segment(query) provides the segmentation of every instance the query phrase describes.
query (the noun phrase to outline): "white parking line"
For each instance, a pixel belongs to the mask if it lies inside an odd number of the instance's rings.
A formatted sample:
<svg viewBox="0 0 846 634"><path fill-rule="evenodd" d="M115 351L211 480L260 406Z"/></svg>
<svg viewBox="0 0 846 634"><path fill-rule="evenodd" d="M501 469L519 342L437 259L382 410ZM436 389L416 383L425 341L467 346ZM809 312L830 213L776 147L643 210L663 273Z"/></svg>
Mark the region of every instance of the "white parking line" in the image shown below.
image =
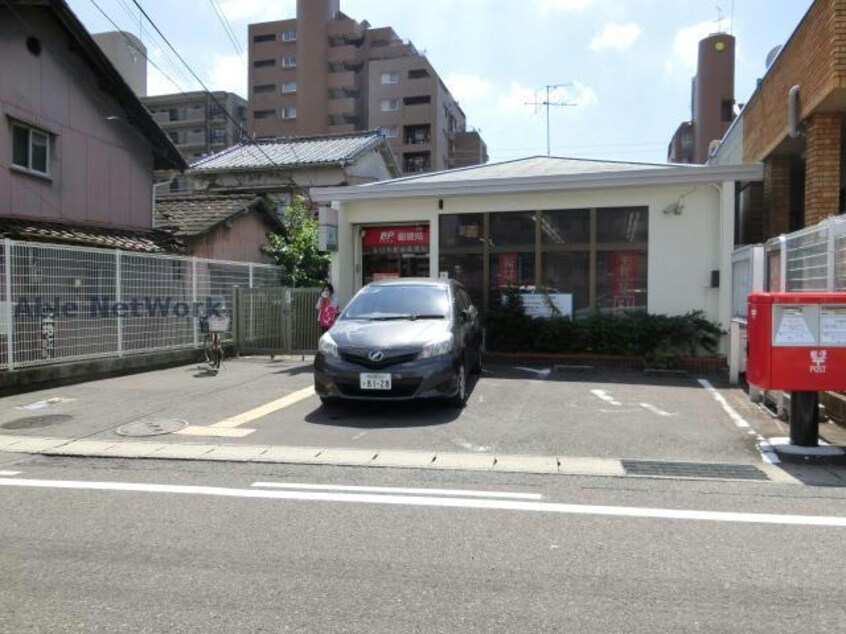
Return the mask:
<svg viewBox="0 0 846 634"><path fill-rule="evenodd" d="M21 473L20 471L16 471L0 470L0 477L15 476L19 475Z"/></svg>
<svg viewBox="0 0 846 634"><path fill-rule="evenodd" d="M641 407L659 416L669 417L677 415L663 410L655 406L648 403L638 403Z"/></svg>
<svg viewBox="0 0 846 634"><path fill-rule="evenodd" d="M331 485L296 483L255 482L250 486L257 487L302 490L314 490L369 493L396 494L425 495L433 496L493 498L510 499L539 500L543 498L542 494L492 491L464 490L452 489L436 489L393 487L360 486L346 485Z"/></svg>
<svg viewBox="0 0 846 634"><path fill-rule="evenodd" d="M622 406L622 403L614 399L607 391L598 389L592 389L591 393L602 400L612 405L617 406Z"/></svg>
<svg viewBox="0 0 846 634"><path fill-rule="evenodd" d="M616 506L600 506L532 501L391 495L336 493L316 491L270 491L254 489L240 489L203 486L187 486L137 483L45 480L0 478L0 486L53 489L120 492L178 494L279 500L353 503L513 511L577 515L720 522L793 526L810 526L846 528L846 517L755 513Z"/></svg>

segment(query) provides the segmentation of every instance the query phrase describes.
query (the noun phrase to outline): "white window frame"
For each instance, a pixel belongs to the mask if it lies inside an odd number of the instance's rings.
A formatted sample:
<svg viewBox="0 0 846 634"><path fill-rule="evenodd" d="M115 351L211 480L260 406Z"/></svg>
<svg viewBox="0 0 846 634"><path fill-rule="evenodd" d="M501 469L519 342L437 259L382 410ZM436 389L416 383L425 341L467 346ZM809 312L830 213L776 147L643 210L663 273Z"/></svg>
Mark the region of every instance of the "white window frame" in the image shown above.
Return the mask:
<svg viewBox="0 0 846 634"><path fill-rule="evenodd" d="M281 109L281 116L283 120L292 120L297 118L297 112L295 106L288 106Z"/></svg>
<svg viewBox="0 0 846 634"><path fill-rule="evenodd" d="M281 40L284 42L297 42L297 30L289 30L281 32Z"/></svg>
<svg viewBox="0 0 846 634"><path fill-rule="evenodd" d="M12 132L10 136L11 146L11 152L10 163L13 168L17 170L24 171L31 174L44 177L50 177L51 173L50 169L52 156L51 143L51 134L47 131L16 121L11 122ZM24 131L27 136L27 164L25 165L15 162L14 157L14 128ZM33 140L34 136L42 137L44 141L44 146L46 151L45 164L45 171L32 167L33 157Z"/></svg>
<svg viewBox="0 0 846 634"><path fill-rule="evenodd" d="M282 93L297 93L297 82L293 80L291 81L283 82L281 88Z"/></svg>
<svg viewBox="0 0 846 634"><path fill-rule="evenodd" d="M286 56L282 58L281 63L282 68L295 68L297 65L296 55L292 55L290 56Z"/></svg>
<svg viewBox="0 0 846 634"><path fill-rule="evenodd" d="M399 83L399 73L396 71L389 71L381 74L380 81L381 85L391 85Z"/></svg>
<svg viewBox="0 0 846 634"><path fill-rule="evenodd" d="M387 99L382 99L380 103L380 111L385 112L393 112L399 110L399 98L389 98ZM392 104L395 107L391 107Z"/></svg>
<svg viewBox="0 0 846 634"><path fill-rule="evenodd" d="M399 130L398 126L387 126L381 128L383 135L387 138L399 138Z"/></svg>

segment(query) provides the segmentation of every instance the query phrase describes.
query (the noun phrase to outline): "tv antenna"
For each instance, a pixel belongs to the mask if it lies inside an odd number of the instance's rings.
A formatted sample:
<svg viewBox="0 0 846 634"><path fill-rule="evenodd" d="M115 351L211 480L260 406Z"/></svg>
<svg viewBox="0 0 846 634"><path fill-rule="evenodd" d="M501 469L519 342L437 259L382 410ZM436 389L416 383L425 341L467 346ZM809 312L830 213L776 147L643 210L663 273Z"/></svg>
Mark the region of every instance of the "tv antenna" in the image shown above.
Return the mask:
<svg viewBox="0 0 846 634"><path fill-rule="evenodd" d="M547 85L545 87L546 96L544 101L539 101L537 95L538 90L535 93L535 100L532 102L525 102L525 105L531 105L535 107L535 113L537 113L539 107L544 106L546 110L547 153L547 157L551 154L550 139L550 107L572 107L578 104L575 102L569 102L551 101L551 92L560 88L571 87L572 83L563 84Z"/></svg>
<svg viewBox="0 0 846 634"><path fill-rule="evenodd" d="M721 6L716 4L717 16L717 29L719 33L724 33L723 26L723 21L725 16Z"/></svg>

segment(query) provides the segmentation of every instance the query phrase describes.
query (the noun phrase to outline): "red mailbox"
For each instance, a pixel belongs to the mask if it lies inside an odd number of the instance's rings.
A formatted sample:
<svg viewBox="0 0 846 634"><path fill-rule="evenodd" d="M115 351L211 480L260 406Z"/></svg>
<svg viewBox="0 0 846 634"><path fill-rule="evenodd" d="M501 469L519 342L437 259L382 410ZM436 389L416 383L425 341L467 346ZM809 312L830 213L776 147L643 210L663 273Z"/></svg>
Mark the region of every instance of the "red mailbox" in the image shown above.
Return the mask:
<svg viewBox="0 0 846 634"><path fill-rule="evenodd" d="M754 293L749 295L747 382L762 389L794 391L846 390L846 293Z"/></svg>

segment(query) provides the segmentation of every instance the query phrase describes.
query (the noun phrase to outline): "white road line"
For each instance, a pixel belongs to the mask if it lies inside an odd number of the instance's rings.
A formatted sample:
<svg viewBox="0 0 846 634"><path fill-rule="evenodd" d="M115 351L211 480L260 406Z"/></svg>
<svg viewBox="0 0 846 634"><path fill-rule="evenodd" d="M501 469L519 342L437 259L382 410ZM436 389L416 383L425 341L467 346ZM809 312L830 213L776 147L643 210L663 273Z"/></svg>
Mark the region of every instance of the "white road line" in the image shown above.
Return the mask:
<svg viewBox="0 0 846 634"><path fill-rule="evenodd" d="M528 493L448 489L431 489L396 487L357 486L347 485L331 485L296 483L255 482L250 486L257 487L303 490L315 490L349 492L393 494L426 495L432 496L493 498L510 499L540 500L544 497L540 494Z"/></svg>
<svg viewBox="0 0 846 634"><path fill-rule="evenodd" d="M453 442L465 449L477 453L484 453L489 451L491 447L476 445L461 438L454 438Z"/></svg>
<svg viewBox="0 0 846 634"><path fill-rule="evenodd" d="M4 477L9 476L16 476L20 474L22 472L18 471L14 471L0 470L0 476Z"/></svg>
<svg viewBox="0 0 846 634"><path fill-rule="evenodd" d="M598 389L592 389L591 393L602 400L611 404L615 406L622 406L621 402L615 400L607 391Z"/></svg>
<svg viewBox="0 0 846 634"><path fill-rule="evenodd" d="M638 403L641 407L659 416L669 417L677 415L663 410L655 406L648 403Z"/></svg>
<svg viewBox="0 0 846 634"><path fill-rule="evenodd" d="M435 497L292 491L269 491L254 489L240 489L203 486L185 486L116 482L67 481L0 478L0 486L76 490L203 495L207 496L301 501L335 502L496 510L621 517L648 519L660 519L795 526L812 526L846 528L846 517L769 514L607 506L599 506L528 501Z"/></svg>

